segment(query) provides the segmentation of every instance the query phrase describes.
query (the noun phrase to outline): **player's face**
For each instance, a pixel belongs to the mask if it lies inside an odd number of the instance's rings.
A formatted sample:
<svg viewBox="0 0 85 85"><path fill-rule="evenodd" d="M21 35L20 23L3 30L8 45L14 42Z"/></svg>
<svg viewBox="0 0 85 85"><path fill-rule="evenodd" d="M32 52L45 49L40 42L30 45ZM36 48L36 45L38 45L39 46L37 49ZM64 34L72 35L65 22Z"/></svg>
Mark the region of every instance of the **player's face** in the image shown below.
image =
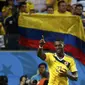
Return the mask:
<svg viewBox="0 0 85 85"><path fill-rule="evenodd" d="M59 41L55 41L54 46L55 44L56 53L58 53L58 54L63 52L63 46L61 42Z"/></svg>
<svg viewBox="0 0 85 85"><path fill-rule="evenodd" d="M41 73L45 72L45 66L43 65L42 64L39 68L39 72Z"/></svg>

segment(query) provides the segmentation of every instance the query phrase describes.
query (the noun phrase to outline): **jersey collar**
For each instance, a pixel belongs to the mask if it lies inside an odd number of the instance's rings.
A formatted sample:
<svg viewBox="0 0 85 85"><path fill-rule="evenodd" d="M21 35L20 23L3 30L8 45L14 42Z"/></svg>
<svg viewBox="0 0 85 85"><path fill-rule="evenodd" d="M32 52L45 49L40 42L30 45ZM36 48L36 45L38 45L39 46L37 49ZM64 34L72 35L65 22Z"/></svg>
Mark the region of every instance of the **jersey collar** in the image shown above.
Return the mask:
<svg viewBox="0 0 85 85"><path fill-rule="evenodd" d="M64 58L66 54L64 54L64 57L60 59L57 55L58 54L54 53L54 56L60 61L64 60Z"/></svg>

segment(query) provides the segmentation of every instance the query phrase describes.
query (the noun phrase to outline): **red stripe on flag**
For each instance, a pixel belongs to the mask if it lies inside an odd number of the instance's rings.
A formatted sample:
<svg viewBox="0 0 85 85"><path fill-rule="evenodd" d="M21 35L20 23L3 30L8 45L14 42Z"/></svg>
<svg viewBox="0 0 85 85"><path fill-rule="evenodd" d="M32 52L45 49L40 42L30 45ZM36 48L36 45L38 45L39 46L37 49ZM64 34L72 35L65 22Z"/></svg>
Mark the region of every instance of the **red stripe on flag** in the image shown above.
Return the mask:
<svg viewBox="0 0 85 85"><path fill-rule="evenodd" d="M19 42L20 45L33 48L38 48L39 46L39 40L34 40L22 37L20 37ZM46 44L44 46L45 49L54 50L55 50L54 46L52 42L46 42Z"/></svg>
<svg viewBox="0 0 85 85"><path fill-rule="evenodd" d="M72 54L72 56L78 59L84 64L85 64L85 54L79 49L74 47L74 46L66 44L64 49L66 53L67 52L71 54ZM34 40L22 37L20 37L19 43L20 45L32 48L38 48L39 46L39 40ZM54 46L52 42L46 42L45 46L44 44L44 49L53 50L55 50Z"/></svg>
<svg viewBox="0 0 85 85"><path fill-rule="evenodd" d="M85 65L85 55L82 51L77 48L76 48L71 45L65 45L65 49L64 47L65 52L71 53L73 57L77 58L79 60Z"/></svg>

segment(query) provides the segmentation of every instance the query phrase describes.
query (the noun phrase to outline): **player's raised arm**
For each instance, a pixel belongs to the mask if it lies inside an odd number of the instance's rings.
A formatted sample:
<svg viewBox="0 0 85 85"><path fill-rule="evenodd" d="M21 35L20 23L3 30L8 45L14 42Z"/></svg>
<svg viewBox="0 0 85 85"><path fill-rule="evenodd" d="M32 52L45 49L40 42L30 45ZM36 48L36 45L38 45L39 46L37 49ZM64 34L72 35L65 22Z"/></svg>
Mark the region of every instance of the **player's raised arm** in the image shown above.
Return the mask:
<svg viewBox="0 0 85 85"><path fill-rule="evenodd" d="M47 59L46 58L46 56L43 52L43 47L45 43L44 36L42 34L42 38L39 43L39 48L38 49L37 56L41 58L43 60Z"/></svg>

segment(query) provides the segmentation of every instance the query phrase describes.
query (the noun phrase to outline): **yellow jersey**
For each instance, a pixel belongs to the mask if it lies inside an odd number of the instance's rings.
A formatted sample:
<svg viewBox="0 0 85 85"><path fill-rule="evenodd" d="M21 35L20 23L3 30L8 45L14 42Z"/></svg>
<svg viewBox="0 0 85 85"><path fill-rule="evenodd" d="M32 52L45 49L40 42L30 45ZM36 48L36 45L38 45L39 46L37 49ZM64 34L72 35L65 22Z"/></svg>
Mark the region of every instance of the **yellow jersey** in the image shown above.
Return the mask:
<svg viewBox="0 0 85 85"><path fill-rule="evenodd" d="M48 85L68 85L69 84L68 79L67 77L60 77L59 75L61 68L62 70L66 69L68 71L73 72L77 71L76 65L74 59L71 57L65 54L63 58L64 59L59 59L57 55L53 53L44 53L46 54L46 57L45 61L47 62L49 71L49 76L50 76Z"/></svg>
<svg viewBox="0 0 85 85"><path fill-rule="evenodd" d="M61 13L56 10L54 12L55 15L62 16L72 16L72 13L67 11L65 13Z"/></svg>
<svg viewBox="0 0 85 85"><path fill-rule="evenodd" d="M56 0L55 4L54 5L54 11L58 9L58 0ZM70 4L72 0L65 0L66 3ZM46 0L47 5L48 4L51 4L51 0Z"/></svg>

